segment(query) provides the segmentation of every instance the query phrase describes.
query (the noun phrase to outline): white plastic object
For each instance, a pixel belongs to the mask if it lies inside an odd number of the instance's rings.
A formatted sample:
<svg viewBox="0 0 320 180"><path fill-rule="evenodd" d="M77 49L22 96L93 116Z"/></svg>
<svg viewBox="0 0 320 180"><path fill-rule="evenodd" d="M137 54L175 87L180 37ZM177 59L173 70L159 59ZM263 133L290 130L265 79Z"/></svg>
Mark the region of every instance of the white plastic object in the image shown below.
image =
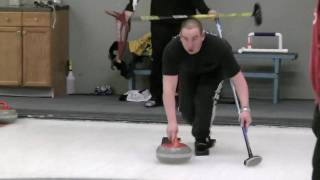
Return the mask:
<svg viewBox="0 0 320 180"><path fill-rule="evenodd" d="M238 53L253 52L262 52L277 53L288 53L288 49L264 49L248 48L243 47L239 49L238 48Z"/></svg>
<svg viewBox="0 0 320 180"><path fill-rule="evenodd" d="M74 94L75 92L75 78L72 71L69 71L68 73L67 80L67 85L66 90L67 92L65 93L70 94Z"/></svg>
<svg viewBox="0 0 320 180"><path fill-rule="evenodd" d="M259 33L251 32L248 34L247 47L243 47L239 49L238 50L239 53L248 52L267 52L284 53L288 53L288 49L283 49L283 38L282 34L277 32L275 33ZM260 36L277 37L278 39L278 49L267 49L253 48L253 44L252 40L254 36Z"/></svg>
<svg viewBox="0 0 320 180"><path fill-rule="evenodd" d="M61 5L63 3L62 0L53 0L54 4L58 4Z"/></svg>
<svg viewBox="0 0 320 180"><path fill-rule="evenodd" d="M68 70L69 68L68 74L66 80L66 93L69 94L74 94L75 92L75 79L72 69L72 64L70 60L69 62L69 66Z"/></svg>

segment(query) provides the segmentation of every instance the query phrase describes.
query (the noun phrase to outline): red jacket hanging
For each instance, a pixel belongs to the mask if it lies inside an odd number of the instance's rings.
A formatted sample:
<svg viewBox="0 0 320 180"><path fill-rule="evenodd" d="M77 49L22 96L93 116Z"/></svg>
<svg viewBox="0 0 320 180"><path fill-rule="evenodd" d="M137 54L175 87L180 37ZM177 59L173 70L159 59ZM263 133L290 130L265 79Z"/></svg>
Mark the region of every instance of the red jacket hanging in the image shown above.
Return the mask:
<svg viewBox="0 0 320 180"><path fill-rule="evenodd" d="M319 40L320 36L320 24L319 20L320 16L319 10L320 12L320 5L318 1L316 8L314 12L314 16L312 32L312 46L311 53L310 70L310 74L312 85L313 90L314 90L316 101L319 105L320 103L320 51L319 53L320 47L320 43L319 45L320 39Z"/></svg>

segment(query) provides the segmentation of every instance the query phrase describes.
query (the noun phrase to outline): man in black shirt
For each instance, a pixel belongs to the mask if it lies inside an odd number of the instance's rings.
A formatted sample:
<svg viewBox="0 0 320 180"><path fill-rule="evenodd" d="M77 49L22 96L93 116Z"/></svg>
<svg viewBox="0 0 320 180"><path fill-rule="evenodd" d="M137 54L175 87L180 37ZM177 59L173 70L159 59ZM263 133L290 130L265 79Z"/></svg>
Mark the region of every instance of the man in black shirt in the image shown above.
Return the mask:
<svg viewBox="0 0 320 180"><path fill-rule="evenodd" d="M196 138L195 147L195 151L196 155L209 155L209 148L215 143L210 138L211 119L213 104L213 95L219 84L223 79L231 78L234 84L241 103L241 107L240 118L242 126L249 127L251 120L248 95L248 89L247 84L238 64L235 59L229 44L221 38L204 32L201 23L197 20L193 19L189 19L182 24L179 36L169 42L164 51L163 58L163 101L168 121L167 132L169 138L173 140L177 137L178 127L176 116L175 95L177 85L179 79L179 106L183 119L192 124L192 135Z"/></svg>
<svg viewBox="0 0 320 180"><path fill-rule="evenodd" d="M162 56L163 50L167 43L171 40L173 36L178 35L181 23L181 20L165 20L161 21L151 21L151 32L152 36L151 40L152 46L152 59L150 82L150 91L152 96L151 100L145 103L145 107L153 107L157 106L162 105ZM208 13L215 13L215 11L209 9L203 0L151 0L150 15L160 16L183 15L191 15L196 14L196 10L203 14ZM133 0L130 1L125 10L126 16L128 20L133 14L134 10L133 4Z"/></svg>

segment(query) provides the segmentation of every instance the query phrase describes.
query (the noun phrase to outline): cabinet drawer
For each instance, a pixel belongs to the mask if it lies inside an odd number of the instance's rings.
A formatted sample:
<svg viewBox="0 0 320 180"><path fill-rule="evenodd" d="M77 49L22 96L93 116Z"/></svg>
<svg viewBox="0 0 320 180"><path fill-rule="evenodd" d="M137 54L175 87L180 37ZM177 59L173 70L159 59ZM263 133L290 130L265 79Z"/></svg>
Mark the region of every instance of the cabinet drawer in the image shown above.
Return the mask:
<svg viewBox="0 0 320 180"><path fill-rule="evenodd" d="M22 18L22 22L23 26L51 26L51 13L49 12L23 12Z"/></svg>
<svg viewBox="0 0 320 180"><path fill-rule="evenodd" d="M0 26L21 26L22 22L21 24L21 12L0 12Z"/></svg>

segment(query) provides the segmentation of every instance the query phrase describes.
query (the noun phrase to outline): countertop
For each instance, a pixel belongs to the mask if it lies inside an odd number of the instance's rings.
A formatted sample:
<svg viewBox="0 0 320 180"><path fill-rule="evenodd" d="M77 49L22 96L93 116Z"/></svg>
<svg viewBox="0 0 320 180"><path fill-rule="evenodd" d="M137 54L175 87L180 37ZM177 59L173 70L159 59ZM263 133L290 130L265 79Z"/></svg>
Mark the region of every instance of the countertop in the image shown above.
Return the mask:
<svg viewBox="0 0 320 180"><path fill-rule="evenodd" d="M19 6L0 6L0 12L8 11L12 12L48 12L52 11L52 8L48 7L37 7L33 5L21 5ZM69 5L57 5L55 6L57 11L61 10L65 10L69 9Z"/></svg>

